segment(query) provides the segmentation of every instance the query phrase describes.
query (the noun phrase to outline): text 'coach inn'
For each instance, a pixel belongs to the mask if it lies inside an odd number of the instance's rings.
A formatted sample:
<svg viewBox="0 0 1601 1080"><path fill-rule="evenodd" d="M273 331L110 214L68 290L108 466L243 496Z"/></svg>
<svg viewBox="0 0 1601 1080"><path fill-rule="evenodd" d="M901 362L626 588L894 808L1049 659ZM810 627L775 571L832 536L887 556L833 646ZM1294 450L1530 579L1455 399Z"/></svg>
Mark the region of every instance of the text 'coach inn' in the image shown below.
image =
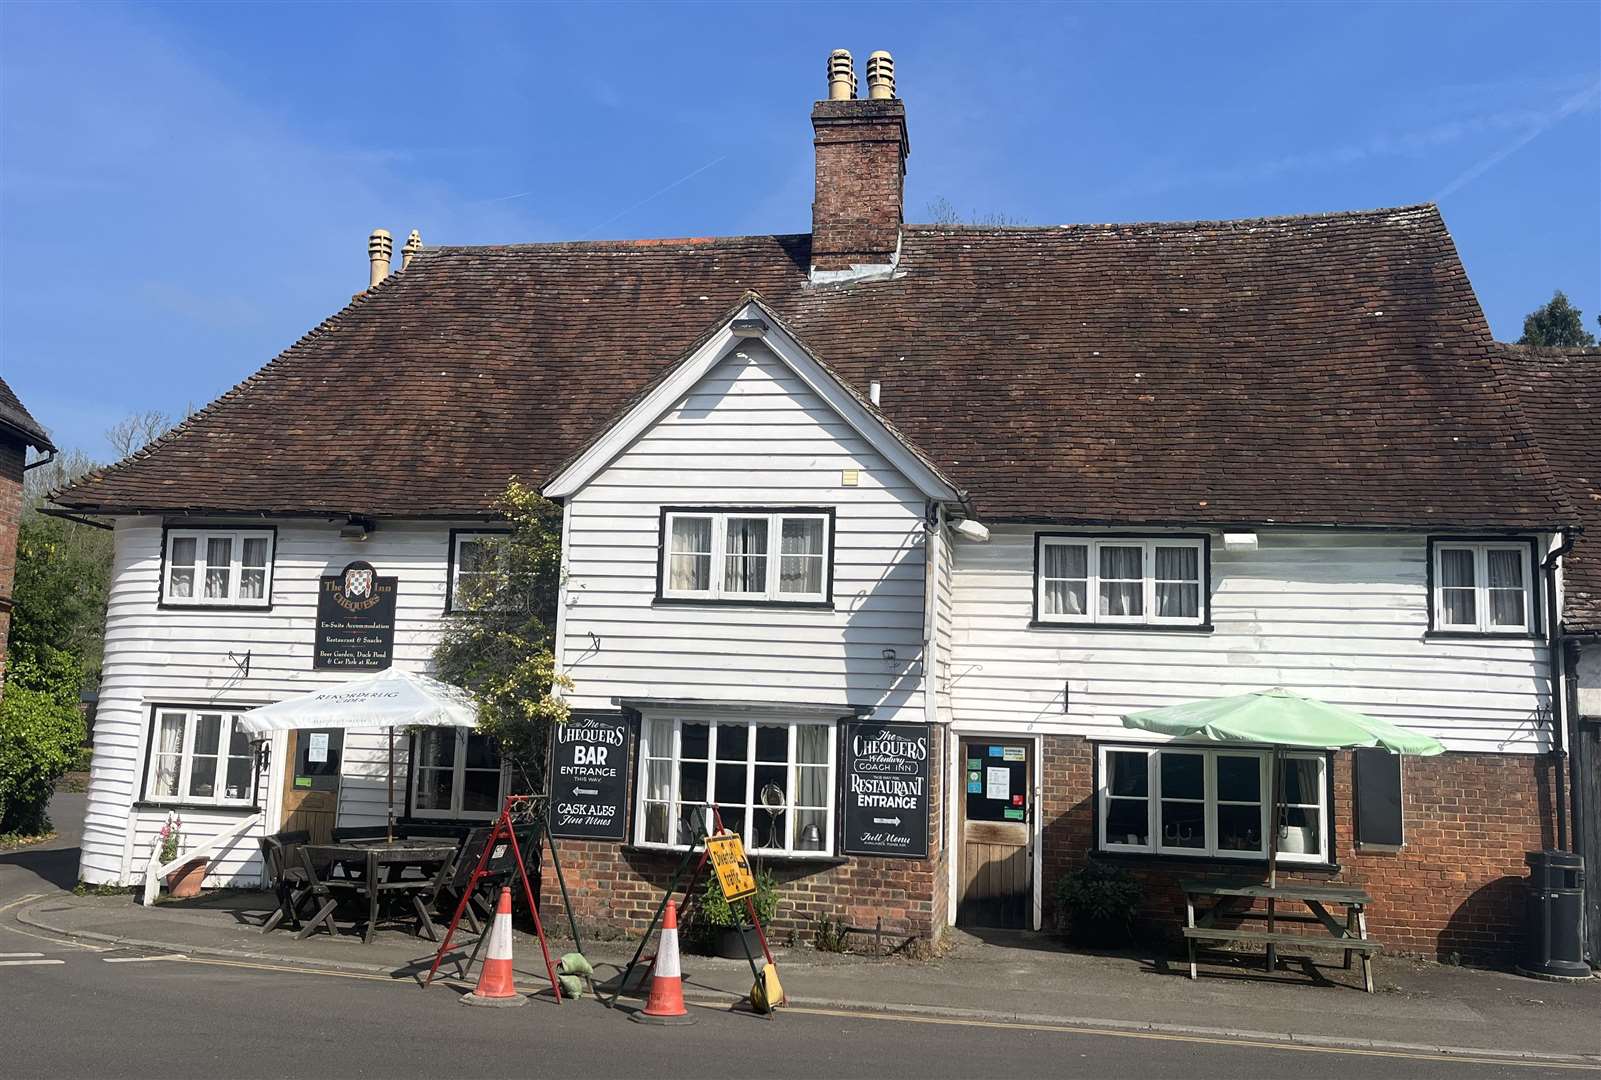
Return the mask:
<svg viewBox="0 0 1601 1080"><path fill-rule="evenodd" d="M91 884L138 881L161 824L177 808L194 843L260 813L259 831L385 822L385 733L277 734L261 756L235 724L240 711L390 664L427 671L444 617L497 538L494 501L515 474L564 507L557 655L593 774L592 801L561 808L564 871L581 923L644 927L702 805L712 804L783 884L779 925L807 931L820 917L934 938L948 925L1050 927L1055 879L1093 853L1140 875L1149 916L1173 924L1178 877L1261 867L1267 854L1267 749L1167 741L1124 729L1127 711L1281 686L1434 735L1449 751L1431 759L1300 752L1287 755L1280 871L1363 886L1373 897L1371 934L1402 950L1493 957L1521 935L1524 852L1566 843L1578 825L1570 752L1601 681L1591 645L1601 624L1601 556L1580 527L1597 516L1593 353L1528 353L1496 344L1435 206L1237 221L995 228L903 224L908 118L885 57L876 57L866 98L836 56L830 98L812 105L816 182L811 234L467 247L407 245L393 273L387 232L373 235L371 287L252 376L144 450L57 493L58 507L115 522L116 554L80 874ZM508 781L485 736L444 728L410 736L396 797L399 818L489 820ZM259 882L257 847L247 836L211 864L214 885ZM562 897L546 874L544 903L559 913Z"/></svg>

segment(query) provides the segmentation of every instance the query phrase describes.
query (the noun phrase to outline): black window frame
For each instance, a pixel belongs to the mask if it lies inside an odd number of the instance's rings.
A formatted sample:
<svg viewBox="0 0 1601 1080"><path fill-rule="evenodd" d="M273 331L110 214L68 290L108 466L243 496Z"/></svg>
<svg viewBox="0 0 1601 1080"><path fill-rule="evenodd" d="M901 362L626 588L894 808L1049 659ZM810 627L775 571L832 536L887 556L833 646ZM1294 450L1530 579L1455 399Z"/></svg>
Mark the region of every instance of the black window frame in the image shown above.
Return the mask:
<svg viewBox="0 0 1601 1080"><path fill-rule="evenodd" d="M654 605L812 610L834 610L834 578L837 518L836 507L811 505L665 505L659 508ZM758 515L785 514L823 516L827 522L824 567L823 600L789 600L762 598L747 599L724 596L697 597L664 595L669 539L667 528L669 515L698 515ZM776 559L782 554L777 550L769 550L768 557ZM714 565L714 573L722 569Z"/></svg>
<svg viewBox="0 0 1601 1080"><path fill-rule="evenodd" d="M163 519L157 587L157 610L260 612L272 611L274 605L274 593L277 581L278 526L274 524L205 521L197 522L184 519ZM173 531L203 533L208 532L265 533L269 535L269 557L266 565L267 575L264 603L207 603L181 599L169 600L167 596L167 572L170 536Z"/></svg>
<svg viewBox="0 0 1601 1080"><path fill-rule="evenodd" d="M1540 554L1538 537L1525 534L1493 535L1461 535L1439 534L1426 537L1426 595L1427 625L1424 635L1425 639L1472 639L1480 641L1506 640L1511 641L1543 641L1547 639L1542 598L1544 570ZM1529 551L1529 580L1526 584L1526 603L1529 614L1529 629L1505 631L1451 628L1437 629L1436 580L1437 549L1441 545L1481 545L1526 546ZM1476 596L1484 586L1475 581Z"/></svg>
<svg viewBox="0 0 1601 1080"><path fill-rule="evenodd" d="M1036 531L1033 541L1033 567L1031 579L1031 609L1030 628L1097 633L1103 632L1142 633L1211 633L1214 629L1212 618L1212 591L1211 534L1203 532L1117 532ZM1042 553L1045 543L1051 540L1083 541L1090 543L1105 540L1151 541L1178 540L1201 544L1200 621L1196 623L1133 622L1113 623L1043 619L1040 610L1040 592Z"/></svg>
<svg viewBox="0 0 1601 1080"><path fill-rule="evenodd" d="M488 528L465 527L450 529L448 534L444 605L443 610L446 615L464 614L472 609L455 609L454 604L455 580L458 550L458 543L461 538L487 535L505 537L513 535L514 530L507 528Z"/></svg>

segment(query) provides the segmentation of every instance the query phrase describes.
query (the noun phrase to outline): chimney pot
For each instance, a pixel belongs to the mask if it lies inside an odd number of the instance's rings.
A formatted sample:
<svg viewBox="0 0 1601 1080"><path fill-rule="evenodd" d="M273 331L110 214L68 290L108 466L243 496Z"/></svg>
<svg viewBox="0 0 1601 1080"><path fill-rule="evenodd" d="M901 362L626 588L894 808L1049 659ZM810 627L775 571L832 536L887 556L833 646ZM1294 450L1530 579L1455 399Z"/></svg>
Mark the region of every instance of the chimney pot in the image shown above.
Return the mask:
<svg viewBox="0 0 1601 1080"><path fill-rule="evenodd" d="M857 83L851 54L848 50L836 49L830 54L827 65L829 100L851 100L856 97Z"/></svg>
<svg viewBox="0 0 1601 1080"><path fill-rule="evenodd" d="M376 229L370 234L368 248L370 264L370 279L369 288L377 285L389 274L392 255L392 238L390 233L383 229Z"/></svg>
<svg viewBox="0 0 1601 1080"><path fill-rule="evenodd" d="M895 98L894 60L889 52L880 50L870 54L867 64L868 97L873 100L885 100Z"/></svg>
<svg viewBox="0 0 1601 1080"><path fill-rule="evenodd" d="M403 249L402 262L402 270L409 268L411 261L422 249L422 242L419 230L413 229L408 236Z"/></svg>

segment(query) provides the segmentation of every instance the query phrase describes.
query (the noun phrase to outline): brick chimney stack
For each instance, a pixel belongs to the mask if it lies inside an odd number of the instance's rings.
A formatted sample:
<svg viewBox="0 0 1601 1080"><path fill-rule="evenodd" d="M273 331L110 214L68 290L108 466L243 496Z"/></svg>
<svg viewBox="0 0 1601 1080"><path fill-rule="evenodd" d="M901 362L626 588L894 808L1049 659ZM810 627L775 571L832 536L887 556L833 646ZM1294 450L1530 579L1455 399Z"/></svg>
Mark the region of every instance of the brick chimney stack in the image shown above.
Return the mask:
<svg viewBox="0 0 1601 1080"><path fill-rule="evenodd" d="M815 167L811 264L813 281L833 281L890 272L898 259L903 212L905 159L909 151L903 102L894 97L894 66L889 53L875 52L868 63L869 98L855 98L855 77L848 51L836 50L828 60L830 99L813 104Z"/></svg>

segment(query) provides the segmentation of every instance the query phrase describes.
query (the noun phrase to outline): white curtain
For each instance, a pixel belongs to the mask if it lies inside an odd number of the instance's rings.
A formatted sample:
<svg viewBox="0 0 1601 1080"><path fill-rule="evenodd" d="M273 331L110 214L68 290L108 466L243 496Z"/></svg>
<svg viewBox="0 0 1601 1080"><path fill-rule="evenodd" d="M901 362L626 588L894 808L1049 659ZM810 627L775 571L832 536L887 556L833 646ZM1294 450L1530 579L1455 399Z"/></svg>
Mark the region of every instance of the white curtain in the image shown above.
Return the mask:
<svg viewBox="0 0 1601 1080"><path fill-rule="evenodd" d="M1199 550L1189 547L1159 547L1155 548L1155 575L1156 616L1171 618L1196 618L1199 613Z"/></svg>
<svg viewBox="0 0 1601 1080"><path fill-rule="evenodd" d="M1489 550L1488 554L1488 580L1491 622L1498 626L1522 626L1525 622L1524 602L1523 561L1521 553L1513 550Z"/></svg>
<svg viewBox="0 0 1601 1080"><path fill-rule="evenodd" d="M1099 549L1100 575L1100 598L1102 614L1136 616L1143 614L1143 549L1139 547L1104 546Z"/></svg>
<svg viewBox="0 0 1601 1080"><path fill-rule="evenodd" d="M813 519L783 520L781 540L780 592L819 595L823 590L823 564L824 522Z"/></svg>
<svg viewBox="0 0 1601 1080"><path fill-rule="evenodd" d="M196 552L196 540L192 537L177 537L172 541L171 558L169 570L168 596L175 598L187 598L193 596L194 582L194 567Z"/></svg>
<svg viewBox="0 0 1601 1080"><path fill-rule="evenodd" d="M232 557L232 540L228 537L212 537L207 540L205 583L205 597L209 599L224 598L228 597Z"/></svg>
<svg viewBox="0 0 1601 1080"><path fill-rule="evenodd" d="M1088 599L1088 547L1081 545L1046 544L1042 549L1042 577L1044 581L1044 614L1082 615L1086 612Z"/></svg>
<svg viewBox="0 0 1601 1080"><path fill-rule="evenodd" d="M670 542L669 588L679 591L703 591L710 589L710 571L712 540L712 521L708 518L678 517L673 520Z"/></svg>
<svg viewBox="0 0 1601 1080"><path fill-rule="evenodd" d="M1440 553L1441 590L1445 621L1449 625L1471 625L1476 622L1475 571L1473 550L1446 550Z"/></svg>
<svg viewBox="0 0 1601 1080"><path fill-rule="evenodd" d="M768 536L768 521L764 518L730 518L727 523L724 591L746 593L752 592L761 593L766 591Z"/></svg>
<svg viewBox="0 0 1601 1080"><path fill-rule="evenodd" d="M157 789L160 794L166 796L176 796L178 791L185 718L184 714L163 714L159 734L159 751L157 775Z"/></svg>

